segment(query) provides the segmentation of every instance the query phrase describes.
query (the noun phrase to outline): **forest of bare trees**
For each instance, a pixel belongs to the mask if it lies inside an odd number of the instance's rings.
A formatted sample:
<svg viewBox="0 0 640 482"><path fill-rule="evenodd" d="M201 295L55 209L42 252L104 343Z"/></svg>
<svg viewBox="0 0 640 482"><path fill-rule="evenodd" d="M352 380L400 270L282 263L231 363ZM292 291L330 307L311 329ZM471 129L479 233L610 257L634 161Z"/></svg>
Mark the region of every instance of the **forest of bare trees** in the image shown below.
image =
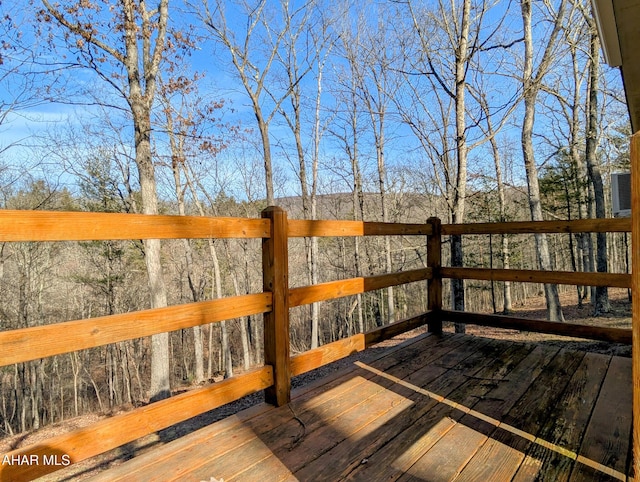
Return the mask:
<svg viewBox="0 0 640 482"><path fill-rule="evenodd" d="M258 217L267 205L279 205L294 219L341 219L421 223L436 215L445 223L610 217L609 174L628 169L627 137L629 130L619 73L600 63L599 41L589 1L579 0L496 2L457 0L448 3L410 0L373 2L172 0L64 1L33 0L34 17L15 0L0 3L2 43L0 47L0 208L218 216ZM0 243L0 331L256 292L262 289L260 246L257 240L149 240L48 243ZM4 437L91 412L105 412L165 397L179 388L220 379L262 363L262 316L249 317L0 368L0 432ZM454 266L620 272L628 271L628 241L625 234L557 235L444 238L444 263ZM426 267L426 240L390 236L366 238L315 238L290 241L290 287ZM292 309L291 314L291 351L299 352L422 312L427 306L424 282ZM445 284L445 304L458 309L507 313L533 296L546 296L549 320L563 320L558 286L459 281ZM607 289L562 287L599 315L609 310Z"/></svg>

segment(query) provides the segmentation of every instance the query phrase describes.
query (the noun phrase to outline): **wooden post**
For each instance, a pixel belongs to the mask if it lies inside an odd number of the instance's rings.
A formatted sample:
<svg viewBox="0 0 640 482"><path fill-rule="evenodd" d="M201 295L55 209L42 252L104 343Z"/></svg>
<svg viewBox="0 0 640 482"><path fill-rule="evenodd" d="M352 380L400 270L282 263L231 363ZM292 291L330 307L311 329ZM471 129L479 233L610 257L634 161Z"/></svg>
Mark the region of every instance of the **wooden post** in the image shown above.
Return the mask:
<svg viewBox="0 0 640 482"><path fill-rule="evenodd" d="M442 318L441 314L442 308L442 278L440 273L441 263L441 249L442 245L441 230L441 220L436 217L430 217L426 222L432 226L432 233L427 236L427 263L432 271L432 277L427 281L428 297L428 310L432 311L428 325L430 331L438 334L442 334Z"/></svg>
<svg viewBox="0 0 640 482"><path fill-rule="evenodd" d="M640 131L632 135L630 150L631 172L632 239L631 249L632 261L632 369L633 391L633 463L636 480L640 474L640 252Z"/></svg>
<svg viewBox="0 0 640 482"><path fill-rule="evenodd" d="M262 213L262 218L270 219L270 238L263 238L262 245L263 281L263 291L272 293L272 310L264 314L264 354L265 364L273 367L274 386L265 389L265 401L276 406L287 404L290 400L291 389L290 362L289 311L288 255L287 213L279 207L269 206Z"/></svg>

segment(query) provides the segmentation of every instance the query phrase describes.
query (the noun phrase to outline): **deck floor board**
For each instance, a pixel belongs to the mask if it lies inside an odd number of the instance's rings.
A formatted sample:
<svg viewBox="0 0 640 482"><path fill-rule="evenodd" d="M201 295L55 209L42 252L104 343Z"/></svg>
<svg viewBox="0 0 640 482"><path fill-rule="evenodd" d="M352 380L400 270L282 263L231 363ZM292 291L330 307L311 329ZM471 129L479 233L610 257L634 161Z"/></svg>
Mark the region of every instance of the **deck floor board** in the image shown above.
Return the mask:
<svg viewBox="0 0 640 482"><path fill-rule="evenodd" d="M100 474L92 480L162 481L175 480L195 481L226 480L251 481L376 480L472 482L478 480L525 482L534 481L626 480L631 426L631 361L627 359L560 349L549 346L493 340L470 336L445 334L441 337L424 335L399 347L373 350L363 361L312 385L295 390L290 407L250 409L187 435Z"/></svg>
<svg viewBox="0 0 640 482"><path fill-rule="evenodd" d="M547 420L538 434L539 438L554 445L550 447L533 443L527 453L532 457L543 462L548 468L547 473L550 480L561 482L568 480L574 461L562 452L567 447L578 447L586 430L592 412L584 407L593 407L597 398L609 365L610 357L589 352L583 359L571 378L560 399L550 411Z"/></svg>
<svg viewBox="0 0 640 482"><path fill-rule="evenodd" d="M592 461L603 465L610 470L624 474L628 464L629 448L632 420L632 406L631 381L627 374L631 371L631 359L614 357L609 365L606 377L602 385L600 395L597 400L579 451L579 455L584 458L574 469L570 481L591 480L615 480L616 473L609 473L614 479L609 478L600 470L596 470L590 466Z"/></svg>

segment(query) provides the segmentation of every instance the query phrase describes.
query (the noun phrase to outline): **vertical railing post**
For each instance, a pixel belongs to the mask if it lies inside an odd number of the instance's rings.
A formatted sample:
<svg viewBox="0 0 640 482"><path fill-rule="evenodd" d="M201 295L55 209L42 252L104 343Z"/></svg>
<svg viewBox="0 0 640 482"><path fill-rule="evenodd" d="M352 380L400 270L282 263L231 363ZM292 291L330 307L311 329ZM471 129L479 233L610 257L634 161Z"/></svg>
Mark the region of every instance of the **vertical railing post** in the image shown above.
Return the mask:
<svg viewBox="0 0 640 482"><path fill-rule="evenodd" d="M631 194L632 248L631 253L632 263L632 363L633 435L632 439L633 447L633 463L635 478L638 479L640 472L640 250L640 132L636 132L631 138L630 154L631 172Z"/></svg>
<svg viewBox="0 0 640 482"><path fill-rule="evenodd" d="M263 238L262 245L263 281L263 291L272 293L272 310L264 314L264 354L265 364L273 366L274 376L274 385L265 390L265 401L276 406L287 404L290 400L291 387L290 366L289 306L287 213L279 207L271 206L262 211L262 218L270 219L270 238Z"/></svg>
<svg viewBox="0 0 640 482"><path fill-rule="evenodd" d="M427 237L427 263L432 271L432 277L427 281L428 299L428 304L427 308L431 311L428 324L429 331L438 334L442 334L442 287L441 266L442 248L441 225L441 220L436 217L431 217L426 221L432 227L432 232Z"/></svg>

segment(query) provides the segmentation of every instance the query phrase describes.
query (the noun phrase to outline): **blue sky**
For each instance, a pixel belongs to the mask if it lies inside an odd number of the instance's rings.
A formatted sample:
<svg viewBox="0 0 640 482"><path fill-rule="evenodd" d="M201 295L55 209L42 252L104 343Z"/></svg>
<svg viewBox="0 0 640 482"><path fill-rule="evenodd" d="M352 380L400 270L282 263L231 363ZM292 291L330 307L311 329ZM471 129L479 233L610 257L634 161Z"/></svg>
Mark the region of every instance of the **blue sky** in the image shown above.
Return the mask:
<svg viewBox="0 0 640 482"><path fill-rule="evenodd" d="M241 196L244 188L242 179L231 188L229 183L236 178L238 158L253 165L261 166L253 113L248 99L229 60L229 56L223 47L214 45L211 40L203 40L187 61L189 69L206 72L200 87L203 97L228 100L223 121L254 129L254 134L248 134L246 142L229 142L229 149L219 155L215 171L223 176L226 188ZM44 102L36 106L9 114L0 127L0 146L28 139L27 143L36 145L33 149L22 146L13 148L0 158L5 164L28 161L34 163L46 157L47 147L41 145L40 133L54 131L62 136L66 125L79 132L84 126L97 124L103 110L93 105L76 105ZM396 107L390 106L388 124L386 154L390 169L409 160L411 165L426 161L417 141L409 129L392 115ZM273 151L280 174L280 194L289 195L299 191L295 173L283 150L291 151L292 143L291 132L277 115L271 128ZM348 179L342 179L335 168L344 162L344 172L348 167L343 153L337 149L335 140L326 133L322 145L324 185L326 190L346 190L350 188ZM113 92L91 71L75 69L63 75L67 84L73 91L88 85L99 87L100 99L123 105L122 100L114 97ZM324 73L325 82L323 97L324 110L323 121L327 120L336 101L331 92L337 70L344 62L335 57L327 66ZM514 93L513 80L495 75L487 80L493 83L494 106L503 103ZM470 170L476 173L490 174L492 162L488 155L487 145L470 152ZM361 125L365 128L360 145L363 165L369 166L370 175L374 176L375 160L372 138L366 132L364 116ZM519 141L518 123L520 114L516 111L510 124L499 137L502 145L517 145ZM519 27L518 9L516 4L505 26L507 39L513 37ZM11 99L15 80L7 77L0 85L0 99ZM6 1L0 4L0 12L13 11L19 22L18 0ZM115 109L110 114L122 131L116 134L127 136L126 120ZM487 25L495 24L505 3L500 3L489 15ZM312 72L304 85L306 94L312 101L314 77ZM311 125L305 122L303 134L307 148L311 146ZM62 52L55 53L43 47L37 54L49 60ZM174 8L173 21L185 22L185 16ZM519 151L513 148L510 154L519 167ZM238 18L234 29L241 33L245 24ZM75 101L93 103L94 99L71 97ZM618 72L608 72L610 77L619 84ZM380 3L384 9L395 8L398 4ZM311 103L304 109L308 118L313 112ZM162 150L163 136L158 134L157 147ZM521 182L520 171L516 169L514 182ZM518 45L513 50L515 56L509 63L517 61ZM47 78L39 78L39 86L46 86ZM543 127L545 119L539 114L538 125ZM272 86L280 80L274 74L271 78ZM268 98L264 99L266 111L270 111ZM21 30L28 36L28 23ZM540 145L540 156L544 156L545 150ZM485 65L485 70L496 69L490 65ZM56 163L48 159L47 167ZM253 59L264 62L259 55ZM66 52L70 60L73 53ZM194 18L189 21L198 24Z"/></svg>

